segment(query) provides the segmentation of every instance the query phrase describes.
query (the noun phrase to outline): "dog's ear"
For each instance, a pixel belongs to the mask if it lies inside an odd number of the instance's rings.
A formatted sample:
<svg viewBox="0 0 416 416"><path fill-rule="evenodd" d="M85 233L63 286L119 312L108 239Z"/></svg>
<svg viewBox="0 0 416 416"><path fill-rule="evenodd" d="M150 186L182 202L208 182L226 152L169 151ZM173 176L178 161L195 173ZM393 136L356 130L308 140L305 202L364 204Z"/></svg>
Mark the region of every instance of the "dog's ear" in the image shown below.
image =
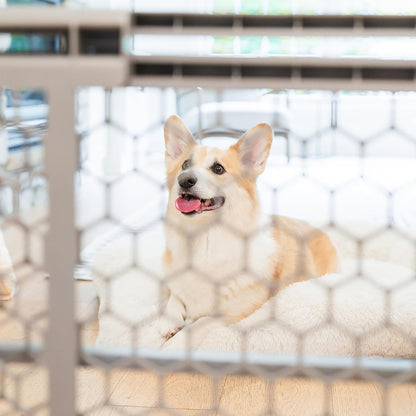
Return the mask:
<svg viewBox="0 0 416 416"><path fill-rule="evenodd" d="M164 129L165 145L166 151L165 155L167 163L174 161L179 160L188 149L197 144L192 135L183 122L179 117L174 115L169 117L165 124Z"/></svg>
<svg viewBox="0 0 416 416"><path fill-rule="evenodd" d="M232 148L236 149L238 153L240 162L248 174L256 176L262 173L264 170L267 159L269 155L273 139L273 131L270 125L266 123L261 123L252 128L245 133Z"/></svg>

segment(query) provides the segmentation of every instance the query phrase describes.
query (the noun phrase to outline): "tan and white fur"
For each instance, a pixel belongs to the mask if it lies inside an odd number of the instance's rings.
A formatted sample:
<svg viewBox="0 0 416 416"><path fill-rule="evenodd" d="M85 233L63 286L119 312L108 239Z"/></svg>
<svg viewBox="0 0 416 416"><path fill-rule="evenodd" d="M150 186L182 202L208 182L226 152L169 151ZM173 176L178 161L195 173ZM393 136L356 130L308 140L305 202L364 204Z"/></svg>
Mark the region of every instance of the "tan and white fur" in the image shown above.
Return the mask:
<svg viewBox="0 0 416 416"><path fill-rule="evenodd" d="M273 131L267 123L259 124L248 131L233 145L226 150L200 146L178 116L171 116L165 124L166 162L169 197L165 226L166 244L164 259L165 282L168 290L164 317L159 320L158 326L162 339L168 339L184 326L204 316L218 316L227 323L238 322L258 309L278 290L294 282L319 276L336 271L338 260L336 251L327 235L304 222L283 217L264 218L261 213L255 180L264 170L273 139ZM195 205L195 211L188 212Z"/></svg>

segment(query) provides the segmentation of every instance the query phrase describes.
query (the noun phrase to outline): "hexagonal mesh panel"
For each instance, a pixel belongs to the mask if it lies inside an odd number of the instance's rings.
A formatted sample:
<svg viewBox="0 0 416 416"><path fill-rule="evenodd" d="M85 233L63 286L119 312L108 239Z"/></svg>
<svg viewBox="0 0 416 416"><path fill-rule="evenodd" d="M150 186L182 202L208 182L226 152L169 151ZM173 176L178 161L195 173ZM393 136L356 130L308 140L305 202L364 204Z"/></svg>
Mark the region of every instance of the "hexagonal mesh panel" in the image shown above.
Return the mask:
<svg viewBox="0 0 416 416"><path fill-rule="evenodd" d="M14 90L4 88L0 90L0 242L0 342L4 354L7 350L9 355L19 351L28 351L29 361L36 358L34 346L42 345L47 326L48 288L44 267L43 249L44 239L47 229L47 214L48 192L43 163L43 137L47 128L48 109L45 95L42 91L30 90ZM47 376L43 366L36 364L7 364L2 362L0 372L1 383L0 414L46 414L48 399Z"/></svg>
<svg viewBox="0 0 416 416"><path fill-rule="evenodd" d="M79 413L92 415L104 408L112 414L151 414L155 406L170 414L275 414L297 414L297 390L306 403L311 400L310 414L387 414L397 408L401 387L415 375L411 362L388 361L387 357L415 357L414 281L416 270L416 140L411 113L416 101L414 93L346 93L251 90L180 90L134 87L117 89L86 88L78 91L79 166L76 190L80 255L77 277L86 280L93 278L99 297L99 311L92 294L79 316L82 345L97 344L98 348L84 349L82 359L96 369L78 371ZM346 398L361 389L374 399L365 401L372 409L363 409ZM269 127L261 125L243 134L261 121L269 123L275 133L272 144ZM410 401L403 400L403 413L412 407ZM177 113L186 125L176 118L166 118ZM311 381L299 381L300 376L310 377ZM184 373L191 370L202 375Z"/></svg>

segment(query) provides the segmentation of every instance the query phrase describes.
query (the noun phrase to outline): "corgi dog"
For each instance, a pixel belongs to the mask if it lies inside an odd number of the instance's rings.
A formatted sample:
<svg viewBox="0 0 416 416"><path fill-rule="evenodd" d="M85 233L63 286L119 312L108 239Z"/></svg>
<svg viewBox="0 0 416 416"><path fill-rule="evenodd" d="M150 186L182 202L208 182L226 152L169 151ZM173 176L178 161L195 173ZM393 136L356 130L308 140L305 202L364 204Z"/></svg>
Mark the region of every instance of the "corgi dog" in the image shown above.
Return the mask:
<svg viewBox="0 0 416 416"><path fill-rule="evenodd" d="M249 130L233 145L226 150L200 146L179 117L171 116L165 123L164 132L166 148L165 159L169 197L165 223L166 245L163 262L167 294L164 306L165 313L159 324L160 335L164 340L172 337L183 327L204 316L220 317L227 323L237 322L249 315L264 304L278 290L295 282L336 272L338 263L337 251L326 234L302 221L283 217L274 217L267 219L262 216L257 193L256 179L264 171L273 139L273 130L267 123L259 124Z"/></svg>

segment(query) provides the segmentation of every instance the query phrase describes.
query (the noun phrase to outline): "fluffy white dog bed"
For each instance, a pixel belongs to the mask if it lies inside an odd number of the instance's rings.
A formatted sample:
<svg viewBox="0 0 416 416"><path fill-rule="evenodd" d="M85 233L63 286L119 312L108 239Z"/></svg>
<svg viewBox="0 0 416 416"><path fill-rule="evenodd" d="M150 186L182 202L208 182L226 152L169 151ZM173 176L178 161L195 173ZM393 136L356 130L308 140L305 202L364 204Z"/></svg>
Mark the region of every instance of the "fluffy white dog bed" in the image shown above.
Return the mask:
<svg viewBox="0 0 416 416"><path fill-rule="evenodd" d="M363 265L366 278L352 278L355 269L351 266L351 273L331 274L312 281L297 283L279 293L253 314L238 324L226 327L209 318L205 318L174 337L166 344L166 348L185 348L189 339L193 348L204 350L223 351L242 351L291 354L298 353L317 355L366 355L411 357L415 355L415 347L410 340L416 336L416 282L407 283L415 276L410 269L390 263L368 260Z"/></svg>
<svg viewBox="0 0 416 416"><path fill-rule="evenodd" d="M165 344L164 348L177 349L189 348L216 351L246 351L273 353L299 353L319 355L372 355L410 357L415 355L416 348L411 341L416 339L416 284L414 267L415 245L390 231L364 245L362 263L358 264L351 260L344 261L341 273L328 275L309 281L297 283L280 292L255 313L239 323L228 327L211 318L203 318L181 331ZM154 253L161 253L163 245L163 234L160 226L145 235L145 249L138 261L145 270L132 269L126 272L131 253L129 236L122 236L104 249L95 262L95 278L100 298L100 332L96 342L101 345L123 346L138 345L152 346L153 323L158 314L157 306L159 286L158 278L161 274L159 257ZM332 233L332 237L339 249L341 259L352 259L356 253L356 246L353 241L338 233ZM347 228L353 233L364 233L366 228L361 224L349 224ZM117 279L105 281L102 277L113 273L120 275ZM137 329L138 337L133 337L132 326Z"/></svg>

